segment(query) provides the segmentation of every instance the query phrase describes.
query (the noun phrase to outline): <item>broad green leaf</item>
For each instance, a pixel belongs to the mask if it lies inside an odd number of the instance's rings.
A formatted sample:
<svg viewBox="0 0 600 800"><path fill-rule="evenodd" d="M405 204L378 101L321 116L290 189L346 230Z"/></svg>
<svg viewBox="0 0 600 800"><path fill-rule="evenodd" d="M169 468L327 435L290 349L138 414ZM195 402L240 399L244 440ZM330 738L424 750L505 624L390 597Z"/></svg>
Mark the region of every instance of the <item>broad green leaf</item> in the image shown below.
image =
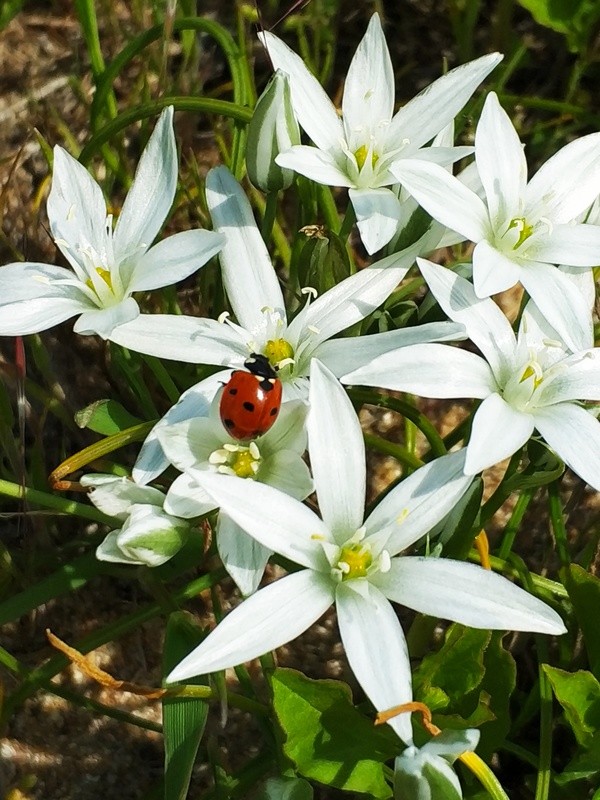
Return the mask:
<svg viewBox="0 0 600 800"><path fill-rule="evenodd" d="M480 685L485 672L484 663L484 654L491 637L490 632L466 627L454 623L447 631L443 646L436 652L425 657L412 677L415 696L433 711L457 710L456 707L466 696Z"/></svg>
<svg viewBox="0 0 600 800"><path fill-rule="evenodd" d="M598 612L600 608L600 580L577 565L570 565L566 585L582 634L589 661L591 672L600 680L600 626L598 622Z"/></svg>
<svg viewBox="0 0 600 800"><path fill-rule="evenodd" d="M401 748L400 742L389 728L375 728L372 722L361 715L353 705L349 687L342 682L331 680L312 680L292 669L276 669L272 676L273 706L285 737L284 752L303 776L340 789L362 793L383 800L392 796L392 792L384 777L383 762L396 756Z"/></svg>
<svg viewBox="0 0 600 800"><path fill-rule="evenodd" d="M313 790L310 784L303 779L299 778L278 777L267 780L264 786L257 796L255 800L313 800Z"/></svg>
<svg viewBox="0 0 600 800"><path fill-rule="evenodd" d="M589 747L583 752L578 753L569 763L561 774L555 777L556 782L560 785L568 784L573 781L588 780L593 780L600 776L600 731L598 731L592 739ZM600 788L593 797L592 800L597 800L597 796L600 792Z"/></svg>
<svg viewBox="0 0 600 800"><path fill-rule="evenodd" d="M165 800L185 800L197 751L206 722L208 711L208 702L194 698L164 698L163 703L163 725L165 756L164 778ZM206 632L201 629L186 612L174 612L169 616L165 637L162 671L164 677L206 637ZM186 681L188 684L204 685L208 684L208 676Z"/></svg>
<svg viewBox="0 0 600 800"><path fill-rule="evenodd" d="M556 698L564 710L565 717L579 743L587 748L591 745L594 734L600 730L600 683L590 672L582 670L571 673L544 664L544 669L549 679Z"/></svg>
<svg viewBox="0 0 600 800"><path fill-rule="evenodd" d="M499 747L504 740L511 727L510 702L510 697L516 685L516 666L513 656L503 648L502 643L504 632L494 631L484 654L485 675L480 687L489 695L488 707L495 718L481 726L481 737L477 752L484 760L488 760Z"/></svg>
<svg viewBox="0 0 600 800"><path fill-rule="evenodd" d="M117 401L106 399L97 401L78 411L75 415L75 421L79 428L87 428L102 435L109 436L139 424L144 421L133 416Z"/></svg>
<svg viewBox="0 0 600 800"><path fill-rule="evenodd" d="M520 4L529 11L537 22L542 25L565 35L571 50L576 52L583 49L590 35L594 30L594 25L600 18L600 4L595 0L518 0Z"/></svg>

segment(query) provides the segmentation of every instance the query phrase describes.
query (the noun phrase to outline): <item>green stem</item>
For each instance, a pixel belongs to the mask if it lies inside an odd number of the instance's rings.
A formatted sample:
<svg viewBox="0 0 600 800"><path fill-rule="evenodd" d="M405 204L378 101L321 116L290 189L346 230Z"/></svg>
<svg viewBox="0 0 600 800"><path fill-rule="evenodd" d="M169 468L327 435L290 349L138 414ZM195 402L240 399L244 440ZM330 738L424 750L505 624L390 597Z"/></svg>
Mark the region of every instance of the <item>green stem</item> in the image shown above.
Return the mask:
<svg viewBox="0 0 600 800"><path fill-rule="evenodd" d="M543 593L556 599L568 599L569 595L565 587L560 583L534 573L528 573L536 594ZM490 563L493 570L508 577L523 579L523 570L519 569L508 561L501 559L496 556L490 556ZM473 549L469 552L468 560L476 563L480 563L479 553ZM514 559L514 554L511 554L511 559Z"/></svg>
<svg viewBox="0 0 600 800"><path fill-rule="evenodd" d="M156 357L142 354L142 357L156 378L168 399L170 403L175 404L178 400L181 393L161 361Z"/></svg>
<svg viewBox="0 0 600 800"><path fill-rule="evenodd" d="M548 800L550 791L551 777L552 742L552 690L550 682L543 667L548 658L547 640L541 636L535 636L536 640L539 666L540 725L540 739L538 772L535 795L535 800Z"/></svg>
<svg viewBox="0 0 600 800"><path fill-rule="evenodd" d="M426 438L430 446L432 457L438 457L446 454L446 448L442 439L428 418L412 405L404 400L379 394L371 390L358 387L351 387L347 390L350 398L354 403L369 404L393 410L413 422Z"/></svg>
<svg viewBox="0 0 600 800"><path fill-rule="evenodd" d="M81 25L89 56L94 80L97 87L101 77L105 70L105 64L101 48L94 0L75 0L75 9ZM115 97L111 87L105 98L109 116L113 119L117 113L117 106Z"/></svg>
<svg viewBox="0 0 600 800"><path fill-rule="evenodd" d="M569 567L570 563L570 557L563 509L559 491L559 481L554 481L548 485L548 494L549 512L552 529L560 562L562 567Z"/></svg>
<svg viewBox="0 0 600 800"><path fill-rule="evenodd" d="M500 783L490 768L476 753L468 752L459 756L460 761L465 764L477 778L489 794L495 800L509 800Z"/></svg>
<svg viewBox="0 0 600 800"><path fill-rule="evenodd" d="M92 506L86 505L54 495L0 479L0 495L8 496L16 500L24 500L30 503L55 510L63 514L74 515L103 524L114 525L116 520Z"/></svg>
<svg viewBox="0 0 600 800"><path fill-rule="evenodd" d="M507 478L513 475L520 463L521 451L519 450L512 455L502 481L491 496L482 507L481 512L481 527L484 527L502 505L508 498L512 492L506 485Z"/></svg>
<svg viewBox="0 0 600 800"><path fill-rule="evenodd" d="M317 202L323 216L324 223L328 229L334 232L338 231L340 224L340 219L333 195L330 187L323 184L316 184L315 186L317 197Z"/></svg>
<svg viewBox="0 0 600 800"><path fill-rule="evenodd" d="M192 698L221 701L221 695L218 690L208 686L194 685L177 685L168 687L162 699L173 698ZM226 690L228 704L245 711L263 716L269 716L269 711L268 707L247 697Z"/></svg>
<svg viewBox="0 0 600 800"><path fill-rule="evenodd" d="M86 164L100 147L121 131L133 123L156 115L166 107L172 105L178 110L225 116L244 123L248 123L253 115L251 110L231 102L202 97L164 97L154 101L142 104L122 113L110 122L94 135L82 150L79 157L81 163Z"/></svg>
<svg viewBox="0 0 600 800"><path fill-rule="evenodd" d="M261 234L264 241L268 243L271 237L278 207L278 191L271 191L266 194L266 199L261 229Z"/></svg>
<svg viewBox="0 0 600 800"><path fill-rule="evenodd" d="M515 537L523 519L525 513L534 495L535 490L525 489L519 497L516 503L510 519L504 530L498 554L499 558L506 559L511 552Z"/></svg>
<svg viewBox="0 0 600 800"><path fill-rule="evenodd" d="M350 203L348 203L347 209L341 225L339 231L339 237L345 242L349 235L352 228L356 221L356 216L353 205Z"/></svg>
<svg viewBox="0 0 600 800"><path fill-rule="evenodd" d="M363 433L363 437L366 445L384 454L393 456L398 462L412 469L417 469L424 464L420 459L404 447L398 444L389 441L368 433Z"/></svg>

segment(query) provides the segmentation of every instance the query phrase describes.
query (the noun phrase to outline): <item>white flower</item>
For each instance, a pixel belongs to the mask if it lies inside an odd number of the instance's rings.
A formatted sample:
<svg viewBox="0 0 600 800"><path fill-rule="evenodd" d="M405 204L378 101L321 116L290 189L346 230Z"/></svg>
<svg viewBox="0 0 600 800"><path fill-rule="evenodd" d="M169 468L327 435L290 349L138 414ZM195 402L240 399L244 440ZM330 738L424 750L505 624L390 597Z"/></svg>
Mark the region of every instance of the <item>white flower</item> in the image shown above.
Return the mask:
<svg viewBox="0 0 600 800"><path fill-rule="evenodd" d="M316 358L311 365L310 404L308 423L309 453L322 519L298 501L270 487L230 477L204 474L201 484L225 512L259 542L304 567L253 594L224 619L202 644L180 663L167 678L172 682L230 667L276 648L301 634L335 601L341 636L349 662L359 682L377 709L382 710L411 701L411 672L405 640L390 599L427 614L439 615L468 625L559 633L565 631L561 619L548 606L499 576L471 564L439 558L403 557L396 555L420 539L450 512L472 481L463 475L464 452L452 453L420 468L384 497L371 514L363 521L366 478L364 444L360 425L348 397L334 376ZM388 721L407 744L412 740L410 717L404 713Z"/></svg>
<svg viewBox="0 0 600 800"><path fill-rule="evenodd" d="M471 148L424 148L459 112L481 82L503 58L499 53L490 54L452 70L437 80L393 115L395 93L393 69L378 14L374 14L354 56L346 77L341 118L319 83L296 54L272 33L266 32L263 39L275 68L289 74L293 105L299 122L317 147L296 146L277 157L277 163L320 183L350 188L349 194L356 213L360 234L368 253L374 253L390 241L395 232L400 214L398 199L388 186L399 183L391 168L400 161L416 155L443 163L451 163L471 152Z"/></svg>
<svg viewBox="0 0 600 800"><path fill-rule="evenodd" d="M594 348L590 307L590 276L574 285L586 310L586 316L582 323L582 345L579 352L572 354L534 304L530 302L523 314L517 338L503 313L490 298L478 299L471 284L450 270L420 259L419 266L435 298L449 317L464 324L469 336L484 356L443 345L423 344L383 355L368 365L344 376L344 382L411 392L427 397L450 398L474 397L483 400L474 417L465 466L466 474L474 474L509 456L525 444L536 429L570 468L596 489L600 490L600 422L577 401L597 401L600 397L600 348Z"/></svg>
<svg viewBox="0 0 600 800"><path fill-rule="evenodd" d="M173 108L169 106L162 114L142 155L132 184L113 232L112 215L108 215L101 189L81 164L60 147L55 147L52 186L48 199L47 208L51 232L56 244L72 267L72 271L62 267L30 262L10 264L0 268L0 335L22 335L44 330L73 316L80 315L73 328L78 334L97 334L108 339L116 327L139 316L139 307L132 294L138 291L147 291L176 283L197 270L219 251L224 238L219 234L204 230L192 230L179 233L151 246L165 219L174 199L177 180L177 155L172 124Z"/></svg>
<svg viewBox="0 0 600 800"><path fill-rule="evenodd" d="M463 797L461 786L452 765L456 758L465 752L473 752L481 736L477 729L455 730L448 729L433 738L420 748L410 744L400 756L395 759L394 770L394 800L459 800Z"/></svg>
<svg viewBox="0 0 600 800"><path fill-rule="evenodd" d="M223 315L222 321L170 315L143 315L116 330L112 340L133 350L165 358L240 368L252 352L264 353L278 370L284 389L284 400L307 396L310 360L317 356L338 375L369 361L380 353L417 341L459 338L463 335L463 327L444 322L367 336L329 340L343 330L367 317L383 302L407 273L419 251L413 246L349 277L311 302L310 291L304 308L289 323L279 282L255 221L249 202L237 181L224 166L209 171L207 178L207 200L215 229L225 235L225 244L220 254L224 287L236 319L234 324Z"/></svg>
<svg viewBox="0 0 600 800"><path fill-rule="evenodd" d="M190 524L186 521L163 511L164 494L153 487L139 486L128 478L97 474L91 474L81 477L81 485L91 487L90 499L101 511L124 521L122 527L110 532L96 550L97 559L111 562L143 565L154 567L161 565L177 553L185 543L190 533Z"/></svg>
<svg viewBox="0 0 600 800"><path fill-rule="evenodd" d="M527 168L522 145L508 116L501 107L495 94L489 93L476 132L475 149L476 163L485 191L485 201L437 164L416 160L404 161L391 167L397 178L435 219L476 243L473 255L473 279L477 297L487 297L510 288L520 281L538 307L568 346L574 351L580 349L581 325L588 325L581 298L563 274L552 265L561 264L577 267L589 267L600 263L600 226L572 222L592 203L597 194L600 181L600 133L588 135L568 144L543 165L527 184Z"/></svg>
<svg viewBox="0 0 600 800"><path fill-rule="evenodd" d="M269 484L300 500L305 499L313 490L313 483L307 466L302 458L306 445L305 421L307 410L306 404L301 401L293 401L283 404L277 420L267 433L249 442L241 442L231 437L222 424L218 412L220 393L216 394L208 412L181 422L157 426L156 434L168 461L183 473L174 481L168 492L164 507L168 513L185 518L200 516L216 508L218 504L205 492L199 479L204 471L217 475L227 475ZM258 542L242 530L224 511L218 517L216 536L218 550L225 567L244 595L249 595L257 589L272 551Z"/></svg>

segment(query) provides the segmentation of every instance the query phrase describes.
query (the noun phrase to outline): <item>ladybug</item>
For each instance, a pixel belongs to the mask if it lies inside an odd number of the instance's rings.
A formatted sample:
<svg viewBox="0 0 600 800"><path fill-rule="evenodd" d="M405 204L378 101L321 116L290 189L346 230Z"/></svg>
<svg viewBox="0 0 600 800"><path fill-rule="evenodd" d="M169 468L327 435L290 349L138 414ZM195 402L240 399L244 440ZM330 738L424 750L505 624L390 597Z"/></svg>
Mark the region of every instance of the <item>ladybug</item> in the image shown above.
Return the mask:
<svg viewBox="0 0 600 800"><path fill-rule="evenodd" d="M267 357L253 352L244 364L248 371L238 370L233 372L230 379L224 387L219 406L220 418L228 433L236 439L245 440L253 439L266 433L274 423L279 413L282 397L282 384Z"/></svg>

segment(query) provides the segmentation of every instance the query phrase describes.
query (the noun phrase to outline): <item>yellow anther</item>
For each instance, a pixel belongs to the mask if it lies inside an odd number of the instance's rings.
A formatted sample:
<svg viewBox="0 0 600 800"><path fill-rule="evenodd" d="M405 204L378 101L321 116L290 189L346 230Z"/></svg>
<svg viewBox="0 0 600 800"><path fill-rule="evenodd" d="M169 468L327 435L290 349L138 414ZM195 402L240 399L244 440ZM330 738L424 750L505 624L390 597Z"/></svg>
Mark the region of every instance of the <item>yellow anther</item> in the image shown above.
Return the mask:
<svg viewBox="0 0 600 800"><path fill-rule="evenodd" d="M113 291L113 288L111 274L109 270L100 267L96 267L96 272L99 276L106 284L111 291ZM93 290L94 288L93 282L91 278L86 281L86 285Z"/></svg>
<svg viewBox="0 0 600 800"><path fill-rule="evenodd" d="M237 453L235 458L231 464L231 468L238 477L245 478L253 478L258 470L258 463L256 459L249 450L242 450Z"/></svg>
<svg viewBox="0 0 600 800"><path fill-rule="evenodd" d="M359 170L361 170L365 164L369 153L369 148L365 145L363 145L355 151L354 155L356 159ZM374 169L379 158L377 154L373 152L372 155L372 166Z"/></svg>
<svg viewBox="0 0 600 800"><path fill-rule="evenodd" d="M524 218L515 218L511 220L507 230L508 231L516 227L519 233L519 237L517 241L513 246L513 250L518 249L524 241L530 237L533 233L533 226L529 225Z"/></svg>
<svg viewBox="0 0 600 800"><path fill-rule="evenodd" d="M350 544L342 548L338 562L338 566L342 573L342 580L347 580L365 577L367 576L368 570L372 563L372 556L369 548L365 548L362 544Z"/></svg>

